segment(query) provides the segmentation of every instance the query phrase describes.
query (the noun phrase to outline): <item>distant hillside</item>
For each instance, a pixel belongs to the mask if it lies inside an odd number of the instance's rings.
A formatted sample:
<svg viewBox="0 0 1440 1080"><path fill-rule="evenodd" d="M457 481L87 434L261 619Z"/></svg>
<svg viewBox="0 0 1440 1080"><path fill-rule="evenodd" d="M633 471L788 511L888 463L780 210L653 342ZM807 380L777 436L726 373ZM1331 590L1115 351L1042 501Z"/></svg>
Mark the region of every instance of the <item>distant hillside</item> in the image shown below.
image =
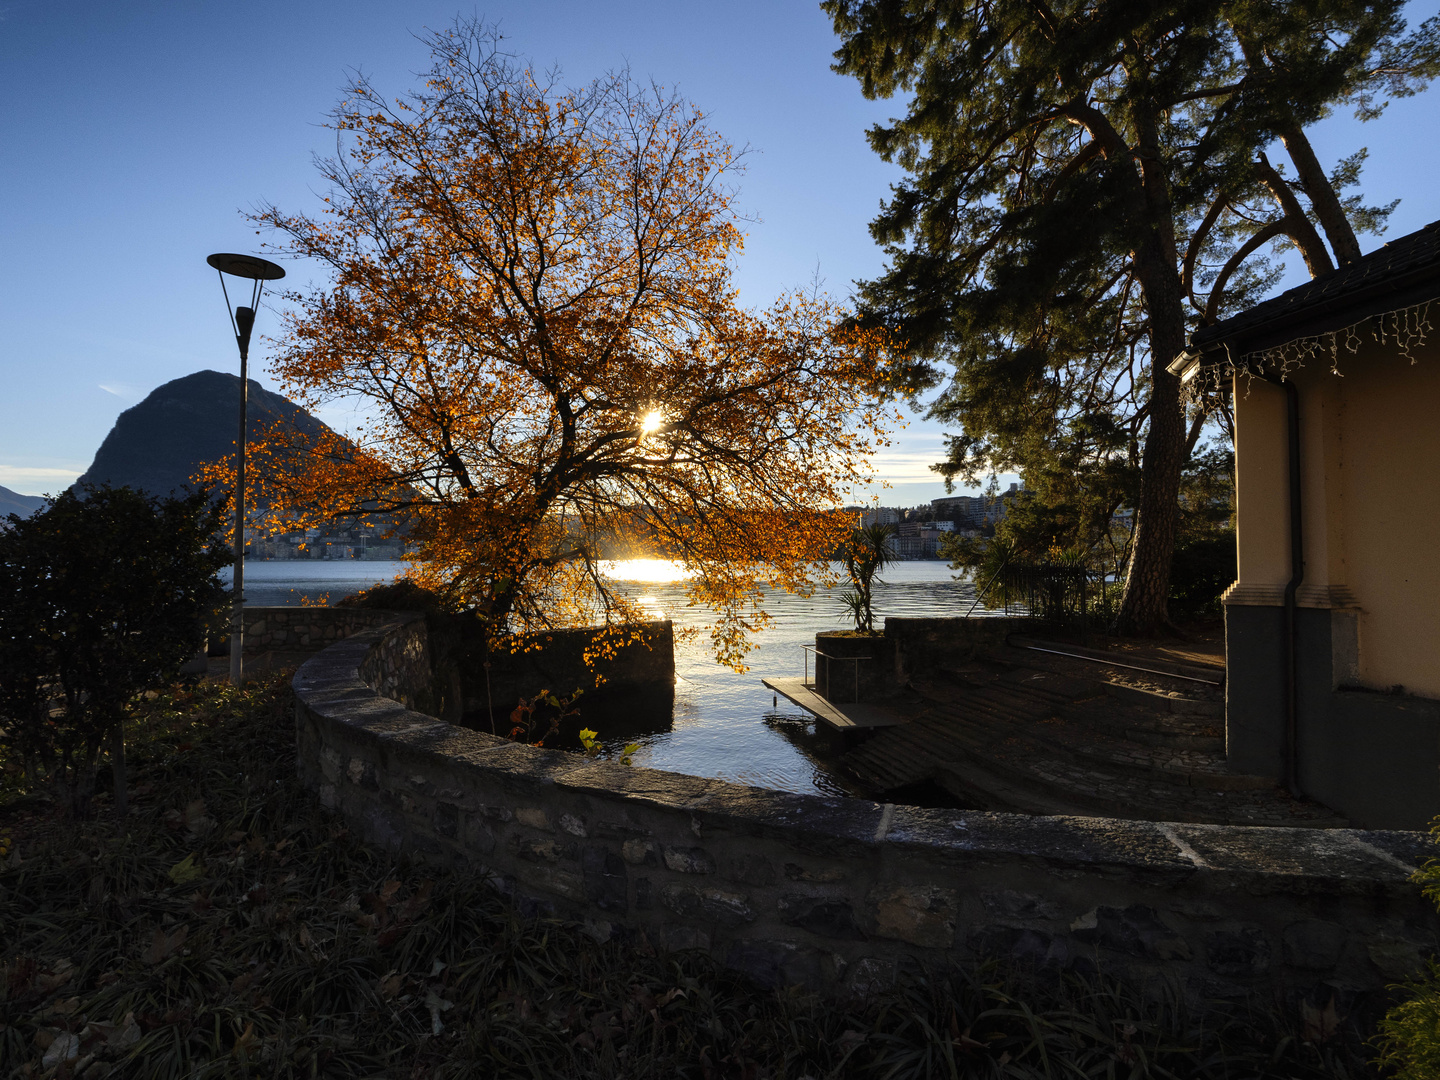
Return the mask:
<svg viewBox="0 0 1440 1080"><path fill-rule="evenodd" d="M14 513L25 518L45 505L46 500L42 497L20 494L0 485L0 519Z"/></svg>
<svg viewBox="0 0 1440 1080"><path fill-rule="evenodd" d="M121 414L80 481L117 486L130 486L162 497L186 487L201 464L233 454L238 424L239 377L235 375L206 370L177 379L158 387L140 403ZM308 434L327 430L325 425L295 404L249 380L247 427L251 439L281 419L291 422Z"/></svg>

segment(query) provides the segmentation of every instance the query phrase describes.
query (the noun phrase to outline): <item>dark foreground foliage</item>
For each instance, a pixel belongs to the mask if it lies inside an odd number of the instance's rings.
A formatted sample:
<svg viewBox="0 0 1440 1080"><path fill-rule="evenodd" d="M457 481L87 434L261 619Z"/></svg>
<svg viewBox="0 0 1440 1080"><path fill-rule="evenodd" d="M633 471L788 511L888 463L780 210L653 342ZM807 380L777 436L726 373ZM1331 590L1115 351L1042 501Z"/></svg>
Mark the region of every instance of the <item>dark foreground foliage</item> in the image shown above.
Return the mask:
<svg viewBox="0 0 1440 1080"><path fill-rule="evenodd" d="M917 974L877 999L844 1007L800 991L764 991L699 956L596 943L570 923L520 916L475 876L401 864L356 842L295 780L288 688L283 680L237 692L223 686L173 692L147 704L131 721L137 789L125 836L105 816L84 825L59 825L0 806L0 836L11 839L0 873L0 1076L11 1077L607 1077L782 1078L1011 1076L1096 1077L1355 1077L1366 1072L1358 1058L1298 1040L1271 1016L1218 1008L1200 1013L1120 986L1059 978L1021 980L991 968L935 980Z"/></svg>

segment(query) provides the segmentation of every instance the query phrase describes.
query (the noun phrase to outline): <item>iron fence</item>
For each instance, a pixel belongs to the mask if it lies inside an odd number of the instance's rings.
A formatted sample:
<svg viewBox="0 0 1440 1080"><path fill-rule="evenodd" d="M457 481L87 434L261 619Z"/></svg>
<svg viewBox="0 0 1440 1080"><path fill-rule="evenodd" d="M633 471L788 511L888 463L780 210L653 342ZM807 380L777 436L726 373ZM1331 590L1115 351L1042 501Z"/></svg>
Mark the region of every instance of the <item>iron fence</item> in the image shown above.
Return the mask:
<svg viewBox="0 0 1440 1080"><path fill-rule="evenodd" d="M1101 630L1113 620L1122 586L1110 575L1081 566L1047 563L1009 564L998 573L992 594L1007 614L1031 618L1040 630L1052 635L1085 638L1093 630Z"/></svg>

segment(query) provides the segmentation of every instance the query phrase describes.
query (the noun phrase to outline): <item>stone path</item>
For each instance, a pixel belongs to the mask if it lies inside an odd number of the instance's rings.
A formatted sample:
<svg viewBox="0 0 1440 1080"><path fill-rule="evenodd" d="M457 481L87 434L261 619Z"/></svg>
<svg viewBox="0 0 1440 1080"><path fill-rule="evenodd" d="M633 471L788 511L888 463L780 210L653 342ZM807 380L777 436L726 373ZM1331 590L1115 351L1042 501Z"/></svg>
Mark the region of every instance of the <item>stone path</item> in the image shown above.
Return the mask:
<svg viewBox="0 0 1440 1080"><path fill-rule="evenodd" d="M1230 771L1224 761L1223 694L1221 687L1007 646L963 666L937 670L911 680L920 700L909 724L881 731L840 759L842 768L879 796L919 785L938 785L957 805L972 809L1222 824L1340 827L1347 821L1316 803L1295 799L1269 779ZM1162 670L1182 671L1153 655L1145 662ZM1182 670L1195 674L1192 654Z"/></svg>

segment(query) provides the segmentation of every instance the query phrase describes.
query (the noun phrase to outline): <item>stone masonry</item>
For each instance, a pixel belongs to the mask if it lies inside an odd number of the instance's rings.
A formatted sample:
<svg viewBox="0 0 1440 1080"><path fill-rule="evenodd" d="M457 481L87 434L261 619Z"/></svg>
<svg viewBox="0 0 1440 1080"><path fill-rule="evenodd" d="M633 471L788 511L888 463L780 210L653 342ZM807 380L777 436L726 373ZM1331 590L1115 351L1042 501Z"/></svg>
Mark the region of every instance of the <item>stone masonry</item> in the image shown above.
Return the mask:
<svg viewBox="0 0 1440 1080"><path fill-rule="evenodd" d="M246 606L244 610L244 648L247 655L269 651L286 652L311 651L394 619L395 612L351 607L276 607ZM217 653L229 650L228 621L211 641L211 649Z"/></svg>
<svg viewBox="0 0 1440 1080"><path fill-rule="evenodd" d="M1431 847L1422 833L1242 827L941 810L793 794L606 762L508 742L407 709L428 678L422 620L405 616L335 644L303 665L295 676L299 769L325 806L341 814L369 842L413 859L476 868L524 908L579 919L597 939L644 940L666 949L702 948L769 985L801 983L839 995L873 993L908 965L945 966L994 955L1041 967L1093 970L1174 983L1200 997L1338 995L1343 1002L1378 1001L1386 986L1416 970L1440 942L1440 917L1407 878Z"/></svg>

